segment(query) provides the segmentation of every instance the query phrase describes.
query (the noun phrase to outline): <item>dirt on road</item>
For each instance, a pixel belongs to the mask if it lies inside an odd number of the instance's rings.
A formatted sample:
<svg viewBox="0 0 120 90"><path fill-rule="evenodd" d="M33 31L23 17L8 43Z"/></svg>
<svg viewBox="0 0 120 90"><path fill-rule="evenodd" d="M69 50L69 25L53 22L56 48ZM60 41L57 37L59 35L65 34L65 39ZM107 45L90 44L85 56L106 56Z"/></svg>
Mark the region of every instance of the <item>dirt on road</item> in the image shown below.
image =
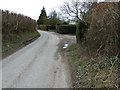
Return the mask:
<svg viewBox="0 0 120 90"><path fill-rule="evenodd" d="M68 62L62 55L62 51L60 53L60 49L64 51L66 49L63 49L64 44L69 43L67 44L74 43L75 41L75 36L61 35L56 34L52 32L39 31L39 32L41 35L41 37L37 39L37 40L30 44L13 54L1 61L0 62L1 64L2 62L2 88L71 88L72 86L71 76Z"/></svg>

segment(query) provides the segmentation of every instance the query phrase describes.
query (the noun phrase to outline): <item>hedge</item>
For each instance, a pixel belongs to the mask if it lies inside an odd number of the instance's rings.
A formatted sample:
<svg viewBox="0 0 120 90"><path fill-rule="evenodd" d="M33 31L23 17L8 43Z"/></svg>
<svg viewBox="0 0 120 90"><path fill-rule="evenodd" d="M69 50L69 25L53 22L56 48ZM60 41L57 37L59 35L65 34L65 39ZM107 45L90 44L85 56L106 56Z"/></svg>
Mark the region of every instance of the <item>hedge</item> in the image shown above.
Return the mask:
<svg viewBox="0 0 120 90"><path fill-rule="evenodd" d="M2 11L2 54L7 52L13 49L20 47L22 44L23 46L23 42L25 42L29 40L33 40L31 39L36 38L40 35L39 34L36 30L36 25L37 25L36 21L27 16L26 16L12 12L7 11L5 10L0 10L0 12Z"/></svg>
<svg viewBox="0 0 120 90"><path fill-rule="evenodd" d="M47 25L47 30L55 30L57 28L55 26Z"/></svg>
<svg viewBox="0 0 120 90"><path fill-rule="evenodd" d="M90 26L89 23L81 21L79 21L76 28L76 37L77 43L80 43L85 40L85 33L86 33L89 26Z"/></svg>
<svg viewBox="0 0 120 90"><path fill-rule="evenodd" d="M47 26L45 25L38 25L38 27L37 25L38 29L43 30L47 30Z"/></svg>
<svg viewBox="0 0 120 90"><path fill-rule="evenodd" d="M26 16L12 12L10 12L6 10L2 10L2 33L7 35L13 33L18 33L16 34L23 32L23 33L28 32L33 32L31 31L36 32L36 25L37 25L36 21L27 16Z"/></svg>
<svg viewBox="0 0 120 90"><path fill-rule="evenodd" d="M43 30L49 31L50 30L55 30L57 28L55 26L47 25L38 25L38 29Z"/></svg>
<svg viewBox="0 0 120 90"><path fill-rule="evenodd" d="M56 28L58 33L63 34L75 34L76 32L76 25L57 25Z"/></svg>

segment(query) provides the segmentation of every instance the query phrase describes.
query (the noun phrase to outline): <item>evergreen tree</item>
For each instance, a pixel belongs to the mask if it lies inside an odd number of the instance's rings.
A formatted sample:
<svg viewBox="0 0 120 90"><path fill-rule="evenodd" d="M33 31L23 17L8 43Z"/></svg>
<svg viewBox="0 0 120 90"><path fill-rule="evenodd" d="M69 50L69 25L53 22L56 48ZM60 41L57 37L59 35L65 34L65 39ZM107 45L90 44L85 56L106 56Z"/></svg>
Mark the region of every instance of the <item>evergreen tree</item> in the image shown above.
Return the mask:
<svg viewBox="0 0 120 90"><path fill-rule="evenodd" d="M43 10L42 8L41 13L38 20L37 21L38 26L39 25L42 24L46 24L47 16L46 11L43 5Z"/></svg>

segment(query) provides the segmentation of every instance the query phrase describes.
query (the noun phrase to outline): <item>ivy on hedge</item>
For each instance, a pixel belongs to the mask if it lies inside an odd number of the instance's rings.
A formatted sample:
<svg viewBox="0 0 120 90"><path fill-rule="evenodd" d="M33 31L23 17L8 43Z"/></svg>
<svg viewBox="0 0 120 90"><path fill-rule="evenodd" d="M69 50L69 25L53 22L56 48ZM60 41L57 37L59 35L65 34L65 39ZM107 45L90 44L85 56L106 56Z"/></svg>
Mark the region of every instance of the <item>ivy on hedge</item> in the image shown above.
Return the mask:
<svg viewBox="0 0 120 90"><path fill-rule="evenodd" d="M77 25L76 31L76 35L77 43L79 43L85 40L86 38L85 37L85 33L86 33L89 26L90 26L87 22L81 21L79 21Z"/></svg>

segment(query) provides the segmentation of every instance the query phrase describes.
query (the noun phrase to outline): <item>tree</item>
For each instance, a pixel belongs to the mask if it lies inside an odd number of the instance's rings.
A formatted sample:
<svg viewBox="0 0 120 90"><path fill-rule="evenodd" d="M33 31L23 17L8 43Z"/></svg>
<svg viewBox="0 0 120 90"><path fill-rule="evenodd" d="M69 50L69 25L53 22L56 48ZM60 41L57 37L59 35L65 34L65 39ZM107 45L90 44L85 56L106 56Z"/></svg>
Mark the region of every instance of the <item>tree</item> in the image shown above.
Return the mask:
<svg viewBox="0 0 120 90"><path fill-rule="evenodd" d="M37 19L37 23L38 25L42 24L46 24L47 16L45 8L43 6L43 10L42 8L41 13L38 20Z"/></svg>
<svg viewBox="0 0 120 90"><path fill-rule="evenodd" d="M61 24L61 21L58 16L56 11L54 10L53 10L48 17L47 21L47 25L56 26L57 24Z"/></svg>
<svg viewBox="0 0 120 90"><path fill-rule="evenodd" d="M61 10L65 17L71 19L73 21L81 20L87 11L91 4L90 2L82 2L79 0L72 0L68 1L64 2L65 3L61 6Z"/></svg>

